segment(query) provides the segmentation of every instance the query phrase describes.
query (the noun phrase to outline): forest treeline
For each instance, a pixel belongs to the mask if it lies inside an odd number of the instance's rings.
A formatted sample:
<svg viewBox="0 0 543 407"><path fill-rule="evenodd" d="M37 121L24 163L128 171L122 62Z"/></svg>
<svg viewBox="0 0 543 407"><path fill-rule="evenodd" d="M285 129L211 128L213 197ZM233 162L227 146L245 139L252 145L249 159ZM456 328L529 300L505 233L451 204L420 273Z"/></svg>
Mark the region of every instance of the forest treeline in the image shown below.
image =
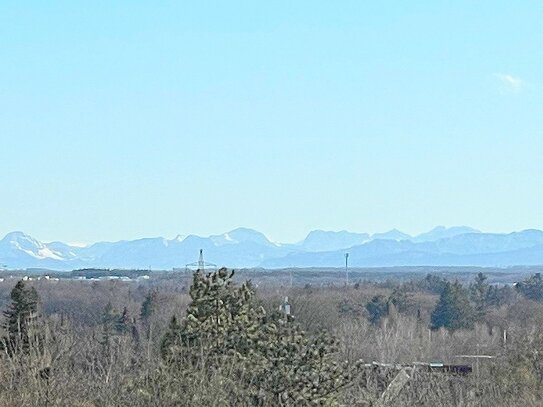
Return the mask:
<svg viewBox="0 0 543 407"><path fill-rule="evenodd" d="M73 281L19 281L12 287L5 282L0 288L4 309L0 347L0 406L399 406L542 406L543 400L543 280L538 273L515 285L492 286L481 272L468 285L433 275L405 282L357 282L348 286L311 287L257 287L250 281L236 281L232 270L222 269L211 273L195 272L190 282L182 279L133 283L118 281L89 282ZM419 367L433 361L473 366L470 374L437 373ZM291 313L284 312L287 300Z"/></svg>

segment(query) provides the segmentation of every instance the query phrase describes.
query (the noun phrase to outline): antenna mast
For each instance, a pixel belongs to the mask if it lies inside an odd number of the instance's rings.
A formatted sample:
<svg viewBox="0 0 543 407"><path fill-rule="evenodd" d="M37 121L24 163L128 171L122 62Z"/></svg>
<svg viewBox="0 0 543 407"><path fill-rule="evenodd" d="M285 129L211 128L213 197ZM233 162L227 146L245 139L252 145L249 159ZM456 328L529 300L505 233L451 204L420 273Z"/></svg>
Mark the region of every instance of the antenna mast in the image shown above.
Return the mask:
<svg viewBox="0 0 543 407"><path fill-rule="evenodd" d="M205 264L203 256L203 249L200 249L199 253L198 268L199 270L203 272L205 268Z"/></svg>
<svg viewBox="0 0 543 407"><path fill-rule="evenodd" d="M345 253L345 269L346 285L350 284L349 283L348 265L348 263L349 253Z"/></svg>
<svg viewBox="0 0 543 407"><path fill-rule="evenodd" d="M207 269L208 270L215 270L217 269L217 265L212 263L205 262L203 254L203 249L199 249L199 257L197 262L191 263L186 264L185 269L185 271L193 271L191 272L198 271L203 272Z"/></svg>

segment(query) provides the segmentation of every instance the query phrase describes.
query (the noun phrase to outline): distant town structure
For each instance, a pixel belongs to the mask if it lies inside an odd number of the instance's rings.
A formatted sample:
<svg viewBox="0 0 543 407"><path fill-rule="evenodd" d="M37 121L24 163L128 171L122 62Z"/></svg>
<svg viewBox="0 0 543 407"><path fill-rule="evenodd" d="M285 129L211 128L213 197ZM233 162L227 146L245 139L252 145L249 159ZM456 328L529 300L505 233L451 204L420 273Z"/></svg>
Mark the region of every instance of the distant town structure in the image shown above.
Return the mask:
<svg viewBox="0 0 543 407"><path fill-rule="evenodd" d="M291 306L289 302L288 297L286 297L285 296L284 301L279 307L279 311L285 314L286 315L291 315Z"/></svg>
<svg viewBox="0 0 543 407"><path fill-rule="evenodd" d="M197 262L191 263L186 264L185 269L185 271L189 271L193 272L198 270L203 271L213 271L217 269L218 268L216 264L206 262L204 259L203 253L203 249L200 249L199 254L199 258Z"/></svg>

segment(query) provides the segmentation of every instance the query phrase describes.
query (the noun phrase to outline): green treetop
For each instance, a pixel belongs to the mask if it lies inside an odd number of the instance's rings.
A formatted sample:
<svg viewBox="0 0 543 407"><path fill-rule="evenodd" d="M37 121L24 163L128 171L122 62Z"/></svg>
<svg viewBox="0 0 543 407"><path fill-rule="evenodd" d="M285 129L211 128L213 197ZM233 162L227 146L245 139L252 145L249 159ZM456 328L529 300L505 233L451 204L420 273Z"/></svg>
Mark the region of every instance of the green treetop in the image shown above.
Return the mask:
<svg viewBox="0 0 543 407"><path fill-rule="evenodd" d="M437 329L444 327L450 330L464 329L472 328L474 320L474 312L465 289L464 289L458 281L453 283L447 282L435 308L431 316L432 329Z"/></svg>

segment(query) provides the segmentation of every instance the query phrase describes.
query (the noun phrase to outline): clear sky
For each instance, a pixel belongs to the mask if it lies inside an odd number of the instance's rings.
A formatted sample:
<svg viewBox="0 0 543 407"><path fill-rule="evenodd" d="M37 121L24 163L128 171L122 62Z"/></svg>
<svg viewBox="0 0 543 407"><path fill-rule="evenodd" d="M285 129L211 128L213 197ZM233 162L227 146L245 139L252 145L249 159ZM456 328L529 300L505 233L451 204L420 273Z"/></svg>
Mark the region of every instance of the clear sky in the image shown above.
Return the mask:
<svg viewBox="0 0 543 407"><path fill-rule="evenodd" d="M87 242L194 233L205 235L244 226L258 229L276 241L297 241L313 228L375 232L395 227L416 234L437 225L468 225L488 231L510 231L543 226L543 2L539 1L260 1L12 1L0 1L0 235L20 229L40 239Z"/></svg>

